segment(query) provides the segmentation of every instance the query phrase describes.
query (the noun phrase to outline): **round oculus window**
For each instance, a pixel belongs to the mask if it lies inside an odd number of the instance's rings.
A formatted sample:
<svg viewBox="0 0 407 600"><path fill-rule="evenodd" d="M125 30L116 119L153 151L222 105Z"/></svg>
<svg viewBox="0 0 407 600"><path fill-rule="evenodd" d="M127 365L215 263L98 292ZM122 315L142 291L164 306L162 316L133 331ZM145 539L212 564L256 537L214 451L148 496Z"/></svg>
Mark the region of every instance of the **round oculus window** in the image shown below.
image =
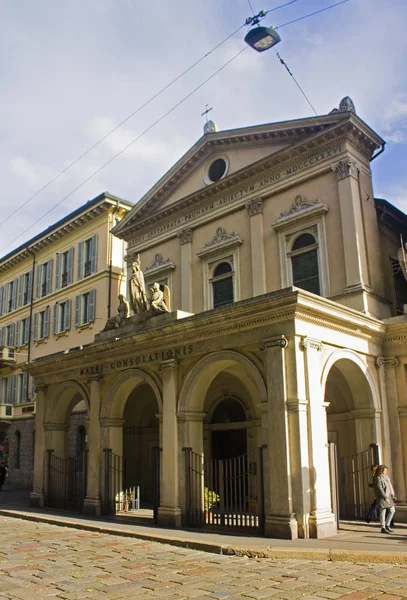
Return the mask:
<svg viewBox="0 0 407 600"><path fill-rule="evenodd" d="M220 180L225 174L227 169L227 165L226 161L222 158L218 158L213 161L209 167L208 172L208 179L212 182L216 182Z"/></svg>

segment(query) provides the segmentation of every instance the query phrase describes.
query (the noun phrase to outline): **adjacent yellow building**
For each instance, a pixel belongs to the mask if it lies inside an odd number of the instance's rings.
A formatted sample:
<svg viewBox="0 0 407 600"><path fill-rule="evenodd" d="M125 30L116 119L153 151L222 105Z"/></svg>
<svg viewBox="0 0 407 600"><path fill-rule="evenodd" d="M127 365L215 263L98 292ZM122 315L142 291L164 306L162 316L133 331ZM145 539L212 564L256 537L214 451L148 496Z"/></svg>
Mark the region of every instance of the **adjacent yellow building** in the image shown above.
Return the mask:
<svg viewBox="0 0 407 600"><path fill-rule="evenodd" d="M370 166L384 149L384 141L356 114L352 101L345 97L338 108L327 115L218 132L213 123L206 124L203 136L114 227L112 233L127 243L128 288L126 294L134 311L103 331L103 318L89 333L93 343L64 355L64 345L56 356L36 356L25 369L36 379L35 464L31 504L73 508L95 515L126 509L139 485L143 506L150 506L159 525L217 527L292 539L333 535L339 518L363 518L371 501L371 465L379 461L388 464L398 498L398 520L406 520L407 440L407 284L399 257L401 233L407 239L407 216L384 200L374 199ZM85 444L70 447L68 426L75 405L87 410ZM76 295L87 293L80 279ZM39 301L37 311L44 311L45 302ZM47 282L45 266L40 286Z"/></svg>
<svg viewBox="0 0 407 600"><path fill-rule="evenodd" d="M8 461L8 479L10 483L28 486L32 484L35 432L33 415L35 411L35 382L22 367L40 357L70 352L72 348L84 347L93 342L94 334L102 328L108 317L116 312L118 294L125 289L125 275L123 269L124 243L109 232L131 207L130 203L107 193L102 193L7 255L0 260L0 445L3 459ZM79 406L76 412L76 423L83 422L83 407ZM52 370L58 370L57 361Z"/></svg>

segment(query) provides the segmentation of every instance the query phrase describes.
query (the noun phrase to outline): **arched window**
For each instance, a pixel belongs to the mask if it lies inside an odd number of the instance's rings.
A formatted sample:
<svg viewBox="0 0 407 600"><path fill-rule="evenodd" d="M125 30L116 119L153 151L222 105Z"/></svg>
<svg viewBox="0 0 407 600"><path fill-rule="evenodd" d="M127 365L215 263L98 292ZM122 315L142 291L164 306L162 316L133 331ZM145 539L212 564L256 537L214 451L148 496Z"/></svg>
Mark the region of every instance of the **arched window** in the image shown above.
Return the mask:
<svg viewBox="0 0 407 600"><path fill-rule="evenodd" d="M16 469L20 469L21 451L21 435L20 431L16 431L15 436L15 445L16 449L15 454L15 467Z"/></svg>
<svg viewBox="0 0 407 600"><path fill-rule="evenodd" d="M231 264L228 262L221 262L215 267L211 281L213 293L213 306L214 308L234 301L233 281L233 270Z"/></svg>
<svg viewBox="0 0 407 600"><path fill-rule="evenodd" d="M233 398L227 398L221 401L216 407L213 413L211 421L213 423L231 423L242 422L246 421L246 414L244 409L242 405L238 401Z"/></svg>
<svg viewBox="0 0 407 600"><path fill-rule="evenodd" d="M293 285L316 294L320 295L320 284L318 260L318 245L314 236L309 233L303 233L296 238L292 246L290 255L291 259L292 275L292 279Z"/></svg>

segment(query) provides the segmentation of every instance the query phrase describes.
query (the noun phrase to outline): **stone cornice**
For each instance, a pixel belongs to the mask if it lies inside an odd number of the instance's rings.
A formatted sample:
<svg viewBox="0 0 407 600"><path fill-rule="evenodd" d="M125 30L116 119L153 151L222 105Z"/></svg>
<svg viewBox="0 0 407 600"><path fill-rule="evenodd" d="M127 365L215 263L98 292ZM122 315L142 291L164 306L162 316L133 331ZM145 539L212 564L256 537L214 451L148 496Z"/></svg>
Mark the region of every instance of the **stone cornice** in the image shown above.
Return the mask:
<svg viewBox="0 0 407 600"><path fill-rule="evenodd" d="M356 115L343 113L339 121L319 131L317 126L313 134L300 141L282 149L226 177L219 182L203 188L160 210L158 206L174 191L174 185L168 184L167 193L162 179L137 206L144 202L146 208L141 207L134 213L127 215L114 230L114 234L129 240L134 233L170 216L196 205L208 198L214 198L217 194L246 180L248 184L256 178L278 167L285 166L289 167L292 162L298 161L299 156L307 159L307 153L311 155L317 148L322 150L347 139L357 141L359 151L361 142L365 140L368 150L364 152L368 161L374 150L380 146L380 138L361 121ZM158 189L160 183L164 186ZM147 202L149 209L147 213ZM290 140L289 136L286 141Z"/></svg>
<svg viewBox="0 0 407 600"><path fill-rule="evenodd" d="M280 329L285 322L288 328L292 328L294 321L305 321L319 326L325 329L323 344L336 344L336 337L330 335L330 331L339 331L353 338L365 340L374 344L381 344L384 327L381 322L346 307L293 288L288 289L235 303L232 307L215 309L177 321L163 327L152 327L146 330L138 331L120 339L120 351L122 360L147 353L153 353L180 345L197 344L196 353L200 353L200 343L214 341L218 349L220 338L245 333L247 343L262 344L262 339L265 343L282 338L264 338L265 328L278 324ZM117 342L106 342L94 344L77 353L44 358L36 361L27 366L26 370L37 377L41 376L47 381L56 379L51 368L58 359L58 378L64 380L69 375L77 379L79 370L87 365L110 363L112 348L118 352ZM196 352L194 348L190 356Z"/></svg>

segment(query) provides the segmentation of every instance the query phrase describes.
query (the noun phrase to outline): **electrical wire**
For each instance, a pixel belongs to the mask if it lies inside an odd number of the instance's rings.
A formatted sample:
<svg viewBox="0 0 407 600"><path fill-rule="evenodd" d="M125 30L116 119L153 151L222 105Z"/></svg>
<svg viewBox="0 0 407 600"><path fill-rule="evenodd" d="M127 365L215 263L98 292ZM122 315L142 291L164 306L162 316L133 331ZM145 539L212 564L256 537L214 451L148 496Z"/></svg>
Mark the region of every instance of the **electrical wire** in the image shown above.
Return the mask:
<svg viewBox="0 0 407 600"><path fill-rule="evenodd" d="M280 62L285 68L291 77L311 108L316 116L318 116L318 114L315 109L308 97L305 93L289 68L285 60L281 57L279 53L275 50L277 56Z"/></svg>
<svg viewBox="0 0 407 600"><path fill-rule="evenodd" d="M35 226L39 222L95 176L124 152L144 135L171 113L221 71L246 50L249 46L246 46L189 93L129 143L71 191L27 228L0 250L1 253L23 235ZM308 14L289 22L284 23L275 27L275 29L282 28L313 16L345 3L350 0L341 0L322 9ZM70 167L68 167L47 184L20 207L24 206L33 198L54 181ZM240 30L245 25L242 25L205 56L209 54ZM199 61L190 67L173 81L176 81L197 64L202 61L204 56ZM92 149L107 137L121 125L119 125L93 146ZM290 71L291 75L305 97L307 97ZM275 8L276 9L293 3L298 0L290 0L292 1ZM126 122L132 116L128 116L122 123ZM169 83L163 90L168 88L173 83ZM140 106L133 114L141 110ZM79 157L72 165L79 161L81 157ZM162 92L158 92L152 99L153 99ZM82 157L91 150L90 148ZM310 103L314 113L315 110ZM142 106L145 106L150 100ZM18 208L13 214L19 210ZM5 222L3 221L0 226ZM273 9L268 12L272 12Z"/></svg>
<svg viewBox="0 0 407 600"><path fill-rule="evenodd" d="M95 176L118 157L155 126L193 95L197 91L220 72L224 69L235 59L248 49L248 45L243 48L201 83L174 105L166 112L143 131L100 167L84 180L70 192L27 228L14 238L7 245L0 249L0 253L35 226L40 221L50 213Z"/></svg>
<svg viewBox="0 0 407 600"><path fill-rule="evenodd" d="M134 116L168 89L190 71L237 33L246 25L242 24L241 26L229 35L208 52L190 66L131 113L116 126L91 146L50 180L4 219L0 223L0 227L4 224L18 212L42 192L79 162L80 160L86 156ZM272 12L294 3L299 0L292 0L274 8L266 12ZM254 15L253 8L250 1L248 0L250 7Z"/></svg>
<svg viewBox="0 0 407 600"><path fill-rule="evenodd" d="M286 3L273 8L266 11L265 10L266 14L270 13L287 6L295 3L300 0L292 0L288 2L286 2Z"/></svg>

